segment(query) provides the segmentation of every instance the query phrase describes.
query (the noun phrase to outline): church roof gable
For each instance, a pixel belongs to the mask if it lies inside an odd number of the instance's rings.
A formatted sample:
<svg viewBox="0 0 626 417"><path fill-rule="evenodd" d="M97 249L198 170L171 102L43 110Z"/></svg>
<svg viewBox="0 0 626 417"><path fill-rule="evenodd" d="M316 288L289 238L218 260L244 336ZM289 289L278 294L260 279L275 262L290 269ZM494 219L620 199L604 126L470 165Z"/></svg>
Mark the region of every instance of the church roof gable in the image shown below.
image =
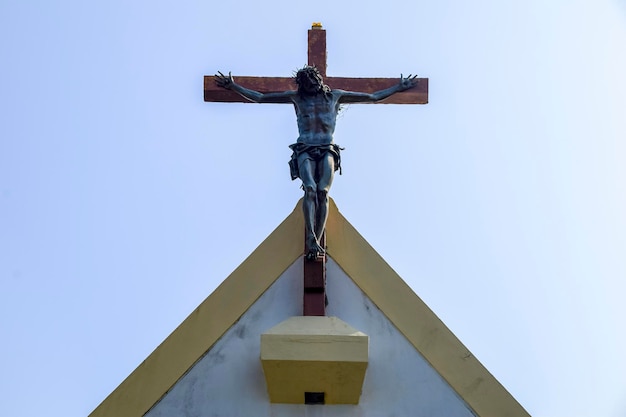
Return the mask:
<svg viewBox="0 0 626 417"><path fill-rule="evenodd" d="M118 416L141 417L196 363L302 253L304 224L301 208L299 203L294 210L246 260L206 299L190 314L176 330L91 413L90 417ZM327 230L327 250L329 255L471 408L480 416L517 417L528 416L527 412L483 366L337 210L336 205L331 201Z"/></svg>

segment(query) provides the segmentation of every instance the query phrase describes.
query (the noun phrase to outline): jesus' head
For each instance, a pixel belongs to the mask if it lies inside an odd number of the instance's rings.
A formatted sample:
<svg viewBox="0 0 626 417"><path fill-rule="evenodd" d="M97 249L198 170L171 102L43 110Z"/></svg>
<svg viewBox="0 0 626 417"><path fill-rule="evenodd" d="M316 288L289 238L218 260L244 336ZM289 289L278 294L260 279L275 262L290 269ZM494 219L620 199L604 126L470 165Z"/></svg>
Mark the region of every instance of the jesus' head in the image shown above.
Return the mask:
<svg viewBox="0 0 626 417"><path fill-rule="evenodd" d="M319 71L316 67L308 65L298 70L295 76L295 81L298 87L298 91L302 93L313 94L324 92L325 93L330 91L330 88L323 83L323 79Z"/></svg>

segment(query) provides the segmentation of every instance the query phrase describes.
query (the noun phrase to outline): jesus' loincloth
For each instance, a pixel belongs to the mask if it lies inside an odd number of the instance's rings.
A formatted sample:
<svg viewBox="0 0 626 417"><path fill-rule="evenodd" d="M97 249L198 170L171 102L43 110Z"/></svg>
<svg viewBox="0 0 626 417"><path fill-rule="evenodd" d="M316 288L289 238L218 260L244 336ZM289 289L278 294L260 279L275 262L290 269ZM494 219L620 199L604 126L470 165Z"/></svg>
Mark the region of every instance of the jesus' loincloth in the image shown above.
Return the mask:
<svg viewBox="0 0 626 417"><path fill-rule="evenodd" d="M320 160L328 153L332 154L334 158L334 168L336 172L338 169L341 175L341 160L340 151L344 149L335 144L320 144L322 145L314 144L296 143L288 146L293 150L289 163L291 176L292 180L299 178L299 170L298 161L300 156L304 154L310 159L317 163Z"/></svg>

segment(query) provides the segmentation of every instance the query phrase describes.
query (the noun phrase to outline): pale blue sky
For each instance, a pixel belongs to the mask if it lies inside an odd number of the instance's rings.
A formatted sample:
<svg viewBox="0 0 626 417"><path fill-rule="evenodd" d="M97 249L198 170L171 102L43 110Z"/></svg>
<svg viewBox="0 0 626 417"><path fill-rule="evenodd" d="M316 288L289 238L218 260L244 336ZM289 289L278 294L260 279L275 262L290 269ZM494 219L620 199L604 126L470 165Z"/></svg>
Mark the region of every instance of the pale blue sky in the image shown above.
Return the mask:
<svg viewBox="0 0 626 417"><path fill-rule="evenodd" d="M290 106L203 103L202 76L221 70L243 75L286 75L306 63L306 29L319 20L328 32L329 75L343 76L397 76L414 72L430 79L430 103L424 106L352 105L341 114L335 138L344 148L343 173L330 191L342 213L524 407L535 417L626 417L626 339L623 320L626 315L626 200L625 179L626 135L626 5L623 0L439 1L250 2L164 1L107 2L2 0L0 4L0 293L0 417L87 416L291 211L302 194L298 183L289 181L287 147L298 134Z"/></svg>

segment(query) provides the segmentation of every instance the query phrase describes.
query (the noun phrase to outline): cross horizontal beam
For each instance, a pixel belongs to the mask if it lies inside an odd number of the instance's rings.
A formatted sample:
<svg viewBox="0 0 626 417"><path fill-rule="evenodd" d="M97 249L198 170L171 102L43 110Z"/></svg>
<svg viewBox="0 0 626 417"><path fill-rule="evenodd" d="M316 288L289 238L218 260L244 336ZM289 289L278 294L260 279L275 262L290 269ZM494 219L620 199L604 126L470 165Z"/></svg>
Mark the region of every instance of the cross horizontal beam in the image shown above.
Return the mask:
<svg viewBox="0 0 626 417"><path fill-rule="evenodd" d="M324 82L332 89L337 89L370 93L388 88L398 83L400 78L359 78L337 77L325 77ZM245 87L262 93L275 92L282 92L296 89L293 77L268 77L236 76L234 81ZM428 104L428 78L418 78L416 86L408 90L394 94L388 98L379 102L387 104ZM215 76L204 76L204 102L250 102L233 91L216 86Z"/></svg>

